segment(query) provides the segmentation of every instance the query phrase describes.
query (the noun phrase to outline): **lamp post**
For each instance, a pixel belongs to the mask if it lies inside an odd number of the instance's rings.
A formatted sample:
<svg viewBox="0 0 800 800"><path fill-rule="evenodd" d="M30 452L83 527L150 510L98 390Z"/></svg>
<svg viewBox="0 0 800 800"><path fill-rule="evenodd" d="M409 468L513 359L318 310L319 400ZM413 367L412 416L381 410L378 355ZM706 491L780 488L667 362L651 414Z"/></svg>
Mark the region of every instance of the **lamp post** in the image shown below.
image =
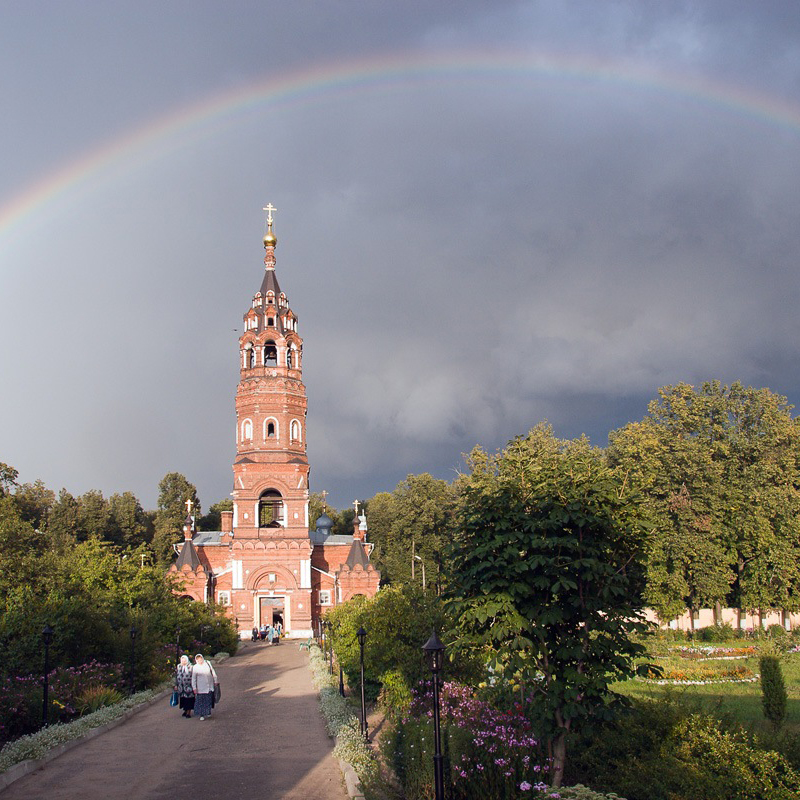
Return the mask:
<svg viewBox="0 0 800 800"><path fill-rule="evenodd" d="M131 661L130 684L130 694L133 695L135 690L135 644L136 636L138 632L134 624L132 624L130 629L131 647Z"/></svg>
<svg viewBox="0 0 800 800"><path fill-rule="evenodd" d="M332 647L332 640L329 646L329 653L330 671L330 675L333 676L334 672L333 664L334 656L333 645ZM332 624L328 621L328 630L330 634L332 628Z"/></svg>
<svg viewBox="0 0 800 800"><path fill-rule="evenodd" d="M422 648L425 653L433 675L434 707L434 741L435 747L434 758L435 800L444 800L444 790L443 767L441 750L440 721L439 676L443 663L444 648L434 629L431 636Z"/></svg>
<svg viewBox="0 0 800 800"><path fill-rule="evenodd" d="M421 562L422 566L422 583L423 593L426 589L426 574L425 563L423 559L418 555L414 555L414 559Z"/></svg>
<svg viewBox="0 0 800 800"><path fill-rule="evenodd" d="M42 631L42 635L44 644L44 659L43 682L43 695L42 726L46 727L48 723L49 695L49 647L52 640L53 630L48 623Z"/></svg>
<svg viewBox="0 0 800 800"><path fill-rule="evenodd" d="M357 635L360 651L360 683L361 705L361 732L365 739L368 740L368 730L366 717L365 696L364 673L364 649L367 633L362 626L358 630Z"/></svg>
<svg viewBox="0 0 800 800"><path fill-rule="evenodd" d="M180 650L179 639L181 630L179 626L175 630L176 638L175 644L175 648L176 668L180 661Z"/></svg>

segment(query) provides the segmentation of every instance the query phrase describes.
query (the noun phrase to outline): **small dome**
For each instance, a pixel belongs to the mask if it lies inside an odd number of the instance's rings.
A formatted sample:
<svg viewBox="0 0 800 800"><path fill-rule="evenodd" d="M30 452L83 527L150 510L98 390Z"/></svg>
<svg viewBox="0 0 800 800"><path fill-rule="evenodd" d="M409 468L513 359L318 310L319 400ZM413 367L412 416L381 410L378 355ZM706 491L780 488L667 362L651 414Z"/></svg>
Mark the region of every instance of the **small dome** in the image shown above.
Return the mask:
<svg viewBox="0 0 800 800"><path fill-rule="evenodd" d="M270 228L263 238L263 242L265 247L275 247L277 243L277 239L273 233L270 225Z"/></svg>
<svg viewBox="0 0 800 800"><path fill-rule="evenodd" d="M328 515L323 512L317 519L316 524L317 531L325 534L329 534L333 526L333 521Z"/></svg>

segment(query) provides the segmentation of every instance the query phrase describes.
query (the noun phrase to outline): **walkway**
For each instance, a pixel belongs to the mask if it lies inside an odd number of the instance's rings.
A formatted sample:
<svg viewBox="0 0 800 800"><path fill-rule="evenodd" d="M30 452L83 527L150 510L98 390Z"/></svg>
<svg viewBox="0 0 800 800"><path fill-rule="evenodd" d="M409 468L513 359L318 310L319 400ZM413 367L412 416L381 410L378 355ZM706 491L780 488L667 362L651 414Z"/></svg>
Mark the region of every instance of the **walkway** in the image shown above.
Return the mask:
<svg viewBox="0 0 800 800"><path fill-rule="evenodd" d="M307 666L307 654L299 651L297 642L285 640L280 646L247 643L237 656L217 666L223 697L210 720L186 719L165 699L130 718L127 722L67 752L11 785L0 796L4 800L106 800L121 797L131 800L173 800L185 797L224 798L228 800L348 800L337 761L331 756L332 742L327 736Z"/></svg>

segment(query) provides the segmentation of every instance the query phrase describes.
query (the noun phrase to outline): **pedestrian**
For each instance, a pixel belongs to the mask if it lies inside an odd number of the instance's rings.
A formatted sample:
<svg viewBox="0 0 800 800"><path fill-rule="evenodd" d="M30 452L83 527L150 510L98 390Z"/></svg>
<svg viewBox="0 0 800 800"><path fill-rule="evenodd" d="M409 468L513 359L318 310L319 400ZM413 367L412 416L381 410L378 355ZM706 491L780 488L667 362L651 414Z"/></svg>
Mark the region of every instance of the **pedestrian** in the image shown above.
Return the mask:
<svg viewBox="0 0 800 800"><path fill-rule="evenodd" d="M174 691L177 691L179 695L179 706L182 710L182 717L191 718L195 703L195 697L192 684L192 676L193 670L190 662L188 656L182 655L179 663L176 668Z"/></svg>
<svg viewBox="0 0 800 800"><path fill-rule="evenodd" d="M196 654L195 659L195 664L192 671L192 687L195 697L195 713L199 715L201 722L207 716L211 716L215 685L218 683L218 678L211 663L205 660L202 654Z"/></svg>
<svg viewBox="0 0 800 800"><path fill-rule="evenodd" d="M274 634L274 629L272 625L270 624L267 629L267 638L268 644L272 645Z"/></svg>

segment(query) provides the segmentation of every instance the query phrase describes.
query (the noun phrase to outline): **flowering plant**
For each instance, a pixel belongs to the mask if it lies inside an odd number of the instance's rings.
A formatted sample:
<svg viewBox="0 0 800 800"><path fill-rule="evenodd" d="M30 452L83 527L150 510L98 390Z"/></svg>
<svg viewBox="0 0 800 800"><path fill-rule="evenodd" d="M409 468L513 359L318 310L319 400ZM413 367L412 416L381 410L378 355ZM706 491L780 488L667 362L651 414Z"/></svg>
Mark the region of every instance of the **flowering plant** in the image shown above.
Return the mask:
<svg viewBox="0 0 800 800"><path fill-rule="evenodd" d="M532 726L518 704L507 710L498 710L486 701L478 698L468 687L455 683L443 683L440 695L443 752L445 767L445 779L453 800L467 800L491 797L516 798L557 798L559 794L548 791L545 779L548 769L542 761L538 740L532 730ZM431 683L423 683L414 691L409 713L397 722L392 737L387 737L386 754L390 759L408 797L424 797L429 795L433 780L433 688Z"/></svg>

